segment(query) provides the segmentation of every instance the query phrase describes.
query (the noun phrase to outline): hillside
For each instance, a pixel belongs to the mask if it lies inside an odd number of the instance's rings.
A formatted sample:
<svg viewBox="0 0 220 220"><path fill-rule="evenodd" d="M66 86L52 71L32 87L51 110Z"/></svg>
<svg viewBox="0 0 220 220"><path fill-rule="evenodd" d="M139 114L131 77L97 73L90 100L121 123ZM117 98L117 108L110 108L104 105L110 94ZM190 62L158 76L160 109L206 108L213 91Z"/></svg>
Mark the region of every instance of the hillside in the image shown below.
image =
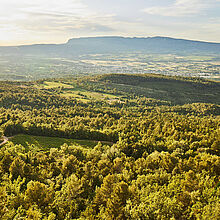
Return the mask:
<svg viewBox="0 0 220 220"><path fill-rule="evenodd" d="M220 191L219 171L220 159L220 107L217 97L214 93L220 88L218 83L192 78L170 77L142 75L112 75L44 80L29 82L0 82L0 131L6 141L0 148L0 219L56 219L60 220L71 219L115 219L122 220L129 219L133 220L140 219L220 219L219 205ZM166 101L151 98L147 95L138 95L141 90L145 93L149 86L154 85L155 89L149 89L153 95L158 94L159 84L164 86L160 96L173 84L172 90L175 95L170 98L184 102L188 99L194 99L199 95L193 96L193 89L198 92L209 88L215 98L215 104L205 103L197 103L178 105ZM185 88L191 91L185 99L178 99L181 85L181 92ZM205 102L214 101L207 96Z"/></svg>
<svg viewBox="0 0 220 220"><path fill-rule="evenodd" d="M127 93L131 96L141 96L167 101L173 104L184 104L198 102L207 103L211 103L220 104L220 83L218 82L206 80L198 78L174 77L164 76L160 75L146 74L137 75L121 74L109 74L100 76L88 78L87 81L85 88L89 88L88 83L94 91L107 91L111 93L113 90L117 93L122 95Z"/></svg>
<svg viewBox="0 0 220 220"><path fill-rule="evenodd" d="M34 82L30 82L10 83L10 85L22 85L26 88L28 93L43 92L43 97L48 94L55 95L62 98L72 98L83 102L104 101L110 103L118 102L122 104L126 102L126 100L130 100L130 103L139 97L139 99L143 98L151 100L152 103L159 105L180 105L196 103L203 103L220 104L220 81L212 81L199 78L185 77L177 77L152 74L103 74L105 75L91 76L85 76L73 78L74 77L46 80L39 80ZM8 106L17 100L14 99L11 101L10 96L4 101ZM7 84L2 82L1 85L1 90L3 91L7 90ZM19 87L11 88L17 92L23 88Z"/></svg>

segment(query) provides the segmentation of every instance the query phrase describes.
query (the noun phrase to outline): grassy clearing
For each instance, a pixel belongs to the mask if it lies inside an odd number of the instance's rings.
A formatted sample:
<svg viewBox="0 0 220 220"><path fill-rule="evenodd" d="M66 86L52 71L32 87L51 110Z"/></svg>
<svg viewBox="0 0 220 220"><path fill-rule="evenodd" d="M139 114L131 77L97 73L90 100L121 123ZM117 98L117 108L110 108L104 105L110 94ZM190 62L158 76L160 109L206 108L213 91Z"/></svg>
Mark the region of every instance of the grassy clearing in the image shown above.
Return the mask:
<svg viewBox="0 0 220 220"><path fill-rule="evenodd" d="M75 88L71 85L59 82L49 81L44 81L44 83L39 85L39 86L44 88L45 89L57 88L61 87L66 89L70 89Z"/></svg>
<svg viewBox="0 0 220 220"><path fill-rule="evenodd" d="M59 95L66 97L73 97L77 99L79 99L84 101L88 100L86 101L93 99L93 100L110 99L117 99L118 97L118 96L110 94L106 94L102 93L88 91L80 89L78 90L69 90L61 91L63 92Z"/></svg>
<svg viewBox="0 0 220 220"><path fill-rule="evenodd" d="M98 143L98 141L84 140L68 139L64 138L52 137L36 136L20 134L11 138L10 141L14 143L15 144L20 144L25 147L32 144L38 147L43 149L58 148L65 143L69 145L76 145L88 148L92 148L96 146ZM103 142L101 143L106 144L110 145L111 144L107 142Z"/></svg>
<svg viewBox="0 0 220 220"><path fill-rule="evenodd" d="M95 100L114 99L118 99L118 96L115 95L89 91L85 89L79 87L73 82L69 83L53 81L45 81L41 84L34 86L40 89L48 89L46 90L61 88L59 95L63 97L71 97L83 102L87 102L91 100Z"/></svg>

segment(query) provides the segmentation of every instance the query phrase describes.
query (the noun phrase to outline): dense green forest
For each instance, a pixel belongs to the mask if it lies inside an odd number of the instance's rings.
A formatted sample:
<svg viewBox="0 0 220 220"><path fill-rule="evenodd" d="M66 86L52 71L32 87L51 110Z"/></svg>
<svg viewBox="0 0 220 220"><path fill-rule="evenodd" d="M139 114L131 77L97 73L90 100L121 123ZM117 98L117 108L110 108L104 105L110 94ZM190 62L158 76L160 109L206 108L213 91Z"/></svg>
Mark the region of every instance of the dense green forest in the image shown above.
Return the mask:
<svg viewBox="0 0 220 220"><path fill-rule="evenodd" d="M220 102L219 97L220 83L193 78L168 77L152 75L118 75L112 74L103 76L47 80L41 80L34 82L0 82L0 133L10 139L0 147L0 219L46 219L50 220L75 219L115 219L119 220L128 219L138 220L147 219L220 219Z"/></svg>

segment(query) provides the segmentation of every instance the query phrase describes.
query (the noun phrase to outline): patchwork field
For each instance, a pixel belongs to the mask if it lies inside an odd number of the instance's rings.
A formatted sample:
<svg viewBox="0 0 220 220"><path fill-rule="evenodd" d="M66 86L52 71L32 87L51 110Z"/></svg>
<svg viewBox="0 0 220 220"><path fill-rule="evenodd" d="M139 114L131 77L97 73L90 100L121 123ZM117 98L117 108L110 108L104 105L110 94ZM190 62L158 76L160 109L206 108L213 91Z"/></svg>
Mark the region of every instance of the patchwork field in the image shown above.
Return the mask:
<svg viewBox="0 0 220 220"><path fill-rule="evenodd" d="M25 56L24 57L8 56L4 56L0 55L0 78L4 80L12 80L27 81L41 79L56 78L72 76L76 77L85 75L111 73L153 73L169 75L190 76L196 76L209 77L213 75L219 75L220 71L220 67L219 65L220 59L219 55L209 55L205 56L199 55L194 55L164 54L155 54L137 53L105 54L89 54L71 57L67 59L61 57L47 58L41 57L41 58ZM58 85L44 83L44 87L51 88Z"/></svg>

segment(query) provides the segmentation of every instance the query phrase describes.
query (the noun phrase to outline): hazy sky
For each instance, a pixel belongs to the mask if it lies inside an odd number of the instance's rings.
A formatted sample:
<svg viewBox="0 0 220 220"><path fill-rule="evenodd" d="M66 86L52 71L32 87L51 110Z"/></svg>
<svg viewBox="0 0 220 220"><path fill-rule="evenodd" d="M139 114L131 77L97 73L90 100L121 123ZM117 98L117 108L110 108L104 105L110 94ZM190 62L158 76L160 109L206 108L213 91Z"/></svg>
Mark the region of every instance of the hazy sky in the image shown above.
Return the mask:
<svg viewBox="0 0 220 220"><path fill-rule="evenodd" d="M102 36L106 35L135 36L147 37L150 36L168 36L173 37L207 41L220 42L220 0L32 0L0 0L0 45L11 45L37 43L65 43L69 38L85 36Z"/></svg>

